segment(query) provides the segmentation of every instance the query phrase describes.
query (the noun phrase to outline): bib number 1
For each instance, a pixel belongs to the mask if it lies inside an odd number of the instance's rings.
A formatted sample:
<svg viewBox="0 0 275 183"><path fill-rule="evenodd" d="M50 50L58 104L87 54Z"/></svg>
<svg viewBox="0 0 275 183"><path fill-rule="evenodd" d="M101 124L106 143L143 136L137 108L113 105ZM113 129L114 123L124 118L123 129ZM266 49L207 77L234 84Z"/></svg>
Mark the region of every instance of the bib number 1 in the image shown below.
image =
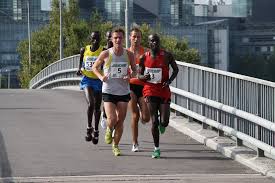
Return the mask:
<svg viewBox="0 0 275 183"><path fill-rule="evenodd" d="M146 82L155 83L153 84L161 83L162 77L162 69L160 68L147 68L146 66L145 70L145 74L146 73L150 74L150 80L149 80Z"/></svg>

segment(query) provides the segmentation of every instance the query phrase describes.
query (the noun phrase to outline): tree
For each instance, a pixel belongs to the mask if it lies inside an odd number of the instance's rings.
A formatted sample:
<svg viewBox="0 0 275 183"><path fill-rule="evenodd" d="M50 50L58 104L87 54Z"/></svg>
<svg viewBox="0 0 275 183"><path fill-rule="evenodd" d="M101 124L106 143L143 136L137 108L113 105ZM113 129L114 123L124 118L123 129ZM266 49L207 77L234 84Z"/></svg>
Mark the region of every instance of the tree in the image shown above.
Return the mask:
<svg viewBox="0 0 275 183"><path fill-rule="evenodd" d="M199 64L200 60L200 56L198 50L193 48L190 49L188 46L188 42L185 38L180 40L173 36L171 36L165 35L160 33L161 45L163 48L167 50L173 54L176 60L195 64ZM139 27L142 32L142 45L148 47L148 37L151 33L156 32L161 32L160 29L161 31L160 25L157 25L155 29L149 28L151 27L147 24L143 24Z"/></svg>
<svg viewBox="0 0 275 183"><path fill-rule="evenodd" d="M31 54L32 56L32 62L29 66L28 57L28 41L24 40L19 43L18 49L21 59L21 68L19 74L19 78L21 87L26 88L28 87L30 79L34 77L37 73L50 64L58 60L59 60L59 34L60 30L59 4L59 0L52 0L52 10L50 14L50 19L49 24L33 33L31 38L32 46ZM89 34L93 31L100 31L102 36L101 45L106 45L106 40L104 37L107 31L112 29L114 25L110 22L104 22L98 11L94 10L91 14L91 17L89 21L81 20L79 16L79 8L76 0L69 0L69 6L63 8L62 12L63 18L62 26L63 30L64 44L63 51L65 57L78 54L81 47L91 43L89 43ZM198 63L200 58L197 50L188 48L188 42L185 40L178 40L174 37L160 34L163 48L167 49L175 55L175 59L192 63ZM143 34L142 40L142 44L148 47L148 35L160 29L160 25L153 29L148 24L142 24L140 28Z"/></svg>
<svg viewBox="0 0 275 183"><path fill-rule="evenodd" d="M59 0L52 0L52 10L50 14L50 20L49 24L37 31L32 33L31 41L32 45L31 56L32 54L32 61L31 66L29 66L28 57L28 44L27 40L21 41L17 49L20 55L21 61L21 68L19 72L19 77L20 83L22 88L27 88L30 80L34 76L45 67L59 59L59 38L60 34L59 9ZM87 36L89 32L89 28L88 24L84 21L80 19L79 14L79 10L78 6L77 1L73 0L69 0L69 6L62 9L62 13L63 23L64 51L64 57L79 53L79 48L87 42Z"/></svg>

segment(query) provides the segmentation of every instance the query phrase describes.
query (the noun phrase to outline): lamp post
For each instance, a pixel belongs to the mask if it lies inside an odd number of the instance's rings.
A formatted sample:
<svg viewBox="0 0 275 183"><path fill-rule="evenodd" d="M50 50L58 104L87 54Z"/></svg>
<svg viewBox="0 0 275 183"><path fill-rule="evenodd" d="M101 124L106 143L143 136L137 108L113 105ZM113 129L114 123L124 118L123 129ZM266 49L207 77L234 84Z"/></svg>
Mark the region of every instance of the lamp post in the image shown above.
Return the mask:
<svg viewBox="0 0 275 183"><path fill-rule="evenodd" d="M30 74L31 62L31 40L30 25L30 13L29 0L27 2L28 17L28 38L29 46L28 44L29 48L28 46L29 51L28 49L29 59L29 69L28 67L29 71L29 75Z"/></svg>
<svg viewBox="0 0 275 183"><path fill-rule="evenodd" d="M130 47L128 46L129 44L128 34L129 30L129 24L128 26L129 19L128 12L129 0L126 0L125 5L125 33L126 37L125 35L126 40L125 38L126 44L126 48Z"/></svg>
<svg viewBox="0 0 275 183"><path fill-rule="evenodd" d="M6 70L7 73L8 71L8 89L10 89L10 71L12 70Z"/></svg>
<svg viewBox="0 0 275 183"><path fill-rule="evenodd" d="M60 17L60 61L63 57L63 42L62 27L62 0L60 0L59 3Z"/></svg>

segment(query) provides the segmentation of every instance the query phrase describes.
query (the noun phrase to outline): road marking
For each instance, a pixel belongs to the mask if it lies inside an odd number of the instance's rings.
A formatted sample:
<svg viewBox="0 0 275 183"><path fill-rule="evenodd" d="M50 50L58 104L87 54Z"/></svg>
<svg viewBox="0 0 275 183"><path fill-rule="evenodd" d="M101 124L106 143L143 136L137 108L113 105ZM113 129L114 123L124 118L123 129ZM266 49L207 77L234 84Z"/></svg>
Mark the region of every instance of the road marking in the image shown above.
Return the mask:
<svg viewBox="0 0 275 183"><path fill-rule="evenodd" d="M81 176L59 176L37 177L14 177L0 178L0 182L13 182L28 183L33 182L31 183L52 182L76 182L74 183L81 182L95 182L99 181L104 182L111 182L113 181L118 182L122 182L145 181L175 181L192 179L193 180L205 180L214 178L215 179L231 179L229 180L236 179L253 179L257 178L259 179L263 179L267 178L265 177L260 174L174 174L170 175L103 175Z"/></svg>

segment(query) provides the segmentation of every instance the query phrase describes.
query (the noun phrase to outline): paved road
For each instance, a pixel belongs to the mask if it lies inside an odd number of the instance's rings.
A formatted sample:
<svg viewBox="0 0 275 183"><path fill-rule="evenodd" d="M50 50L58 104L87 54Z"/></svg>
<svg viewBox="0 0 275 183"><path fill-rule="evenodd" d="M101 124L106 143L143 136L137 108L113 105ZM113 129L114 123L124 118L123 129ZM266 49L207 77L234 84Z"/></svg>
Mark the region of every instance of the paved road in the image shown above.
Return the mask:
<svg viewBox="0 0 275 183"><path fill-rule="evenodd" d="M104 133L101 129L99 145L95 145L85 142L84 138L86 130L86 104L82 92L63 90L0 90L0 182L44 182L48 181L63 182L94 182L99 181L104 182L119 181L130 182L244 182L261 182L265 183L274 182L274 180L260 175L260 174L202 145L170 127L169 126L165 134L161 136L161 141L162 159L151 159L151 152L153 148L152 138L150 132L150 125L140 125L140 144L142 152L135 153L131 152L131 137L129 121L129 114L125 123L125 130L121 142L121 149L124 156L116 157L112 156L111 146L104 143L103 138Z"/></svg>

